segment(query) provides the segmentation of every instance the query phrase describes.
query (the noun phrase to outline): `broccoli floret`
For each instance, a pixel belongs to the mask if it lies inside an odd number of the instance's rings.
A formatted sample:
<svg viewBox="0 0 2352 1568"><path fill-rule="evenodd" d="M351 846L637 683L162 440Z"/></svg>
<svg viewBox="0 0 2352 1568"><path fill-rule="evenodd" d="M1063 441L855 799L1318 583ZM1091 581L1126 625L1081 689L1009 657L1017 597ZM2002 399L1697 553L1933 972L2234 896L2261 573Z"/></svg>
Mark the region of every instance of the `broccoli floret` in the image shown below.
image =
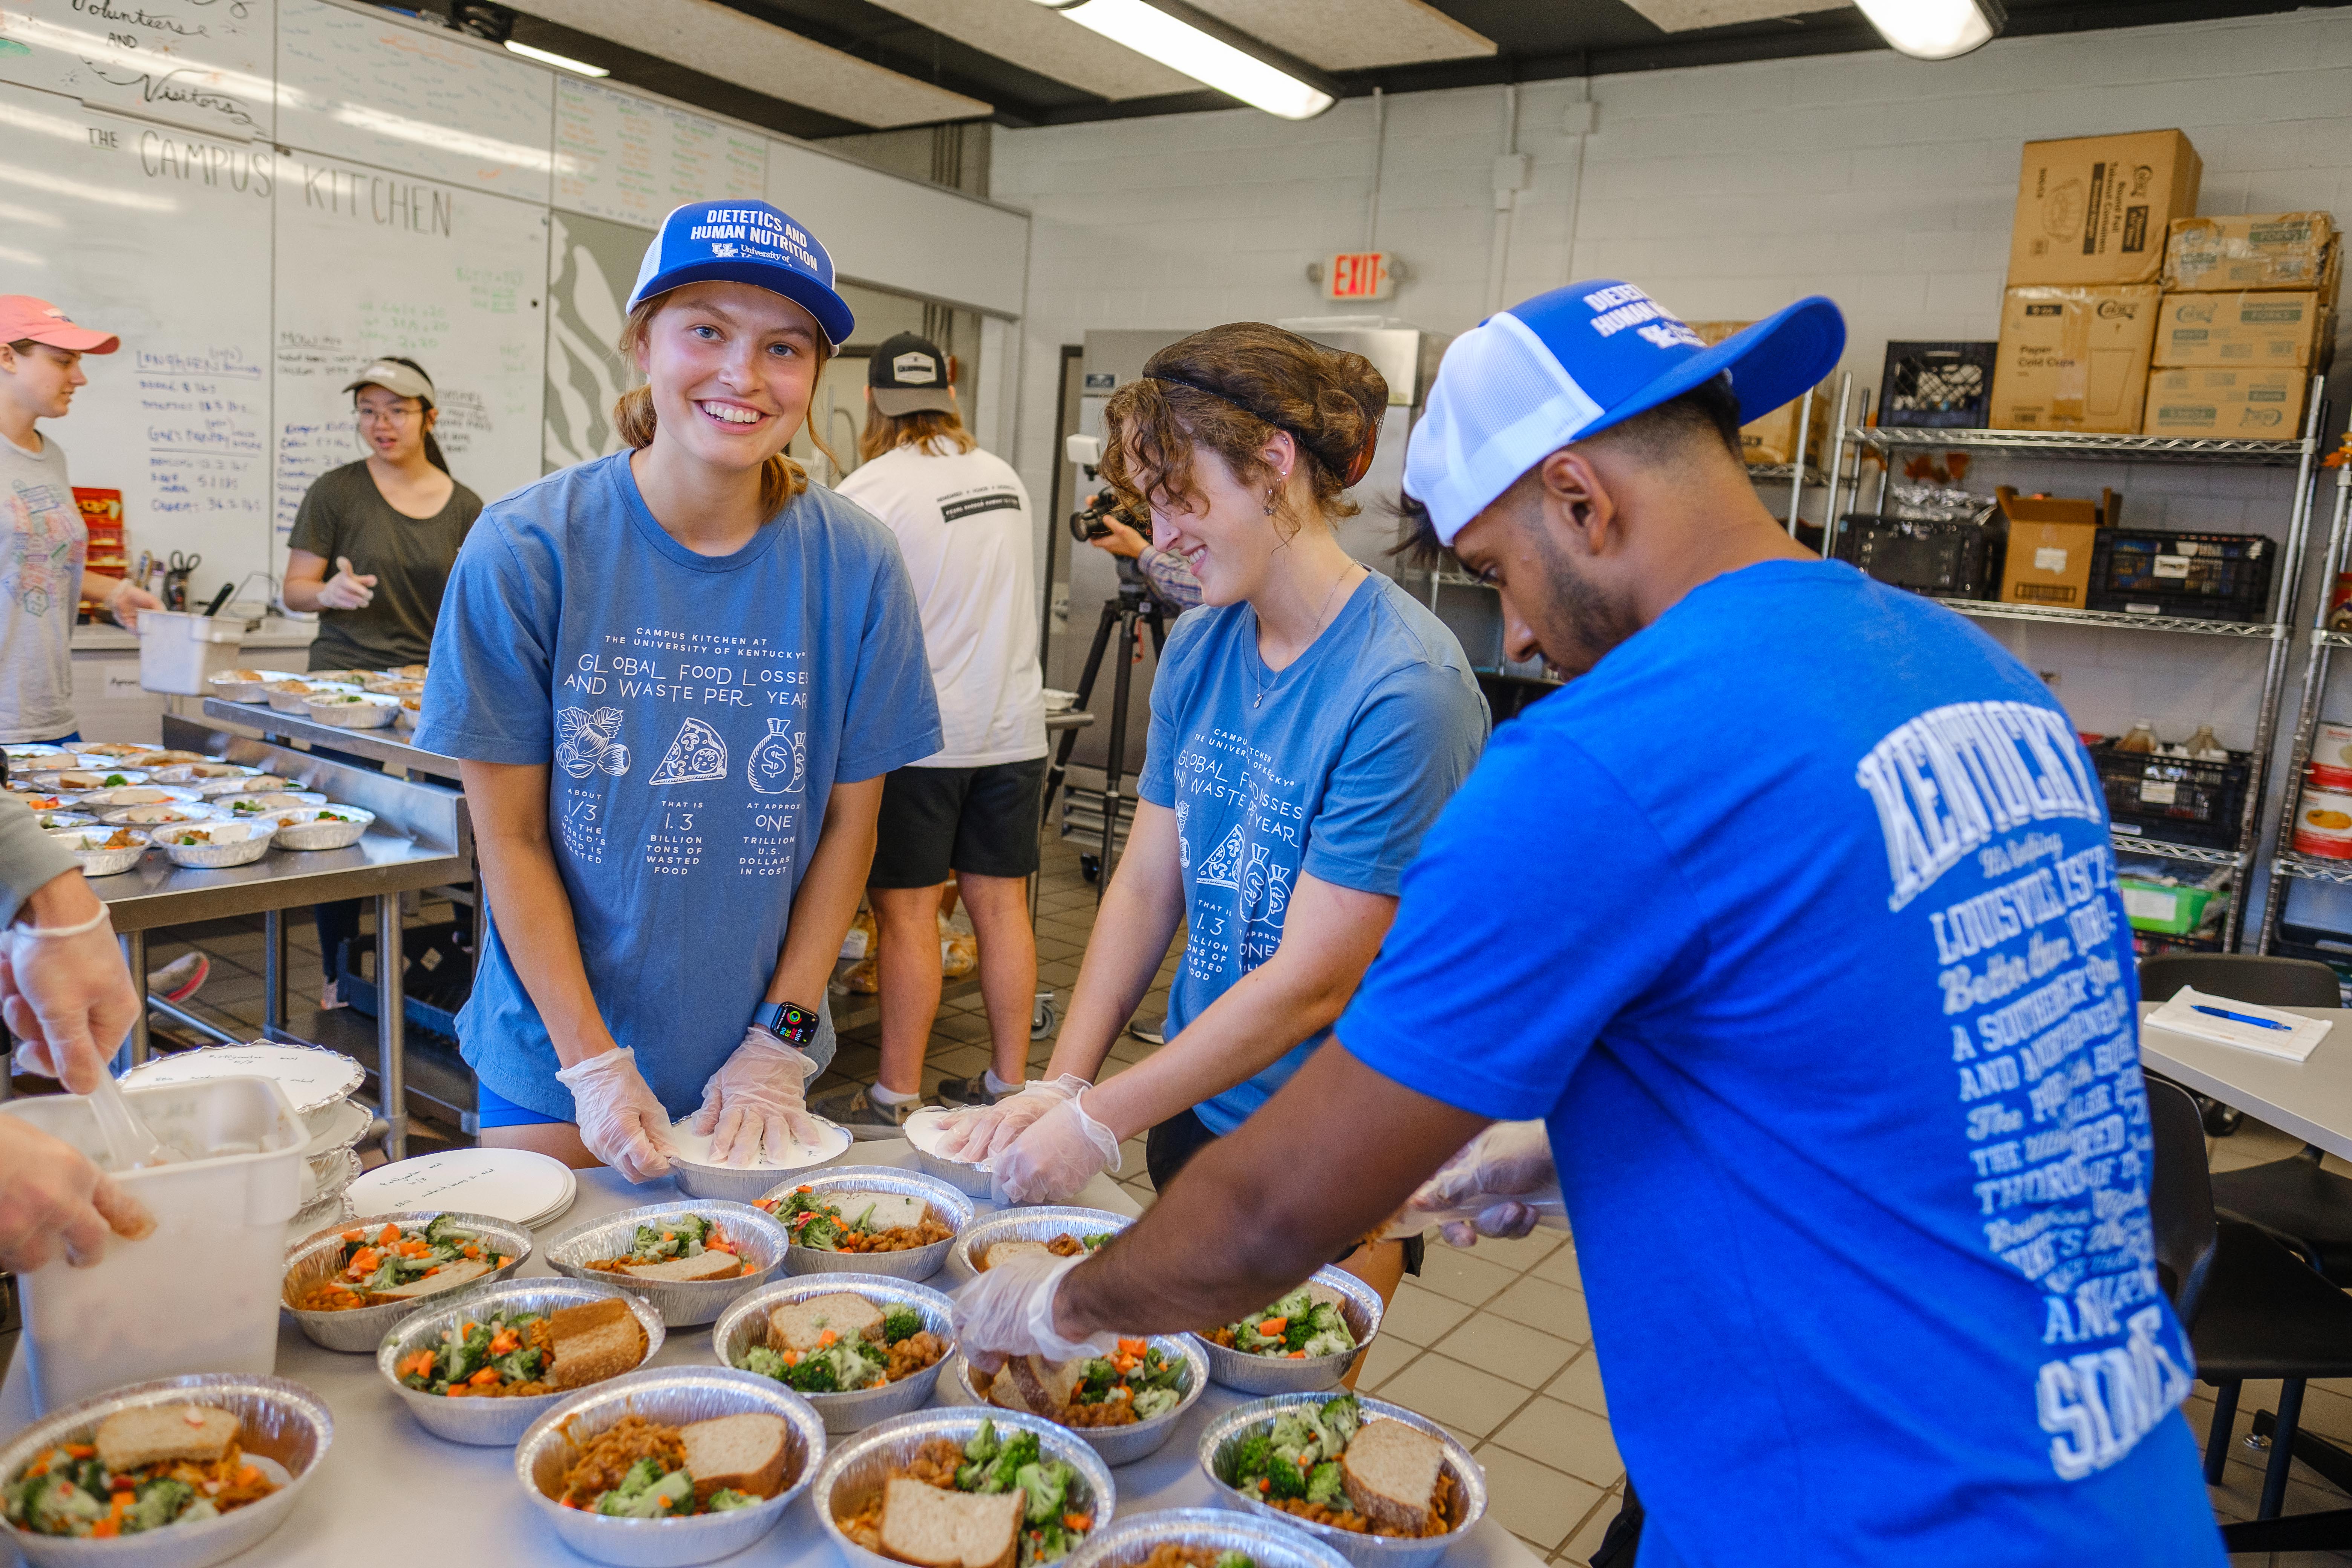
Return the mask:
<svg viewBox="0 0 2352 1568"><path fill-rule="evenodd" d="M1344 1450L1360 1426L1362 1419L1360 1406L1353 1395L1343 1395L1323 1403L1316 1412L1317 1423L1323 1435L1323 1449L1326 1458L1335 1458Z"/></svg>
<svg viewBox="0 0 2352 1568"><path fill-rule="evenodd" d="M722 1488L714 1491L703 1505L703 1512L717 1513L754 1507L764 1500L733 1489Z"/></svg>
<svg viewBox="0 0 2352 1568"><path fill-rule="evenodd" d="M32 1496L30 1501L31 1528L37 1533L56 1535L74 1533L75 1523L92 1524L105 1517L109 1509L91 1494L54 1473Z"/></svg>
<svg viewBox="0 0 2352 1568"><path fill-rule="evenodd" d="M1213 1568L1256 1568L1254 1560L1245 1554L1237 1551L1228 1550L1220 1554Z"/></svg>
<svg viewBox="0 0 2352 1568"><path fill-rule="evenodd" d="M1026 1518L1031 1524L1041 1524L1056 1520L1065 1510L1069 1484L1075 1474L1071 1468L1059 1460L1022 1466L1014 1477L1016 1486L1024 1493Z"/></svg>
<svg viewBox="0 0 2352 1568"><path fill-rule="evenodd" d="M1073 1536L1057 1519L1035 1529L1023 1538L1022 1568L1034 1568L1058 1561L1068 1553L1074 1543Z"/></svg>
<svg viewBox="0 0 2352 1568"><path fill-rule="evenodd" d="M1327 1460L1316 1466L1307 1479L1306 1492L1307 1500L1311 1503L1329 1505L1339 1503L1344 1497L1341 1467L1337 1461Z"/></svg>
<svg viewBox="0 0 2352 1568"><path fill-rule="evenodd" d="M1153 1387L1145 1389L1134 1394L1132 1403L1138 1422L1148 1421L1173 1410L1181 1403L1182 1395L1175 1389Z"/></svg>
<svg viewBox="0 0 2352 1568"><path fill-rule="evenodd" d="M984 1464L974 1462L959 1467L955 1478L955 1486L957 1489L967 1492L977 1492L982 1490L987 1478L987 1468Z"/></svg>
<svg viewBox="0 0 2352 1568"><path fill-rule="evenodd" d="M748 1350L738 1363L739 1368L782 1382L786 1368L780 1353L763 1345Z"/></svg>
<svg viewBox="0 0 2352 1568"><path fill-rule="evenodd" d="M1268 1435L1267 1440L1275 1457L1296 1463L1300 1458L1318 1458L1322 1457L1319 1447L1321 1435L1309 1410L1293 1407L1277 1416Z"/></svg>
<svg viewBox="0 0 2352 1568"><path fill-rule="evenodd" d="M1019 1484L1017 1478L1022 1468L1038 1464L1043 1458L1039 1440L1034 1433L1023 1431L1005 1441L997 1458L990 1467L988 1479L982 1490L991 1493L1000 1493L1010 1490Z"/></svg>
<svg viewBox="0 0 2352 1568"><path fill-rule="evenodd" d="M1109 1360L1095 1357L1087 1363L1081 1372L1079 1383L1071 1394L1072 1402L1081 1404L1097 1404L1107 1398L1118 1375L1117 1369Z"/></svg>
<svg viewBox="0 0 2352 1568"><path fill-rule="evenodd" d="M545 1352L540 1348L532 1347L516 1351L494 1359L491 1363L505 1378L518 1382L533 1382L541 1373Z"/></svg>
<svg viewBox="0 0 2352 1568"><path fill-rule="evenodd" d="M1260 1495L1275 1500L1302 1498L1306 1493L1307 1470L1296 1462L1287 1460L1277 1455L1269 1468L1265 1479L1270 1484Z"/></svg>
<svg viewBox="0 0 2352 1568"><path fill-rule="evenodd" d="M978 1430L963 1447L966 1459L977 1464L985 1464L994 1459L1000 1448L1000 1442L992 1419L984 1418Z"/></svg>
<svg viewBox="0 0 2352 1568"><path fill-rule="evenodd" d="M919 1313L908 1307L894 1306L885 1310L882 1322L883 1340L886 1343L896 1344L923 1331L923 1321Z"/></svg>
<svg viewBox="0 0 2352 1568"><path fill-rule="evenodd" d="M1303 1286L1282 1297L1261 1315L1287 1318L1300 1318L1309 1314L1313 1304L1309 1291Z"/></svg>
<svg viewBox="0 0 2352 1568"><path fill-rule="evenodd" d="M1344 1352L1357 1348L1351 1335L1343 1329L1335 1333L1318 1333L1305 1340L1299 1348L1305 1356L1311 1357Z"/></svg>
<svg viewBox="0 0 2352 1568"><path fill-rule="evenodd" d="M691 1478L683 1468L660 1475L656 1460L644 1458L634 1465L621 1486L599 1496L594 1511L607 1516L636 1518L658 1518L682 1511L680 1506L691 1500L693 1489Z"/></svg>
<svg viewBox="0 0 2352 1568"><path fill-rule="evenodd" d="M1090 1252L1098 1248L1113 1238L1110 1233L1086 1236L1081 1238L1082 1245Z"/></svg>
<svg viewBox="0 0 2352 1568"><path fill-rule="evenodd" d="M424 1235L428 1244L437 1247L461 1247L464 1243L476 1239L478 1234L460 1227L447 1215L437 1215L425 1226Z"/></svg>
<svg viewBox="0 0 2352 1568"><path fill-rule="evenodd" d="M137 1500L123 1517L122 1529L125 1534L153 1530L172 1522L194 1498L194 1489L181 1480L165 1478L149 1483L137 1490Z"/></svg>
<svg viewBox="0 0 2352 1568"><path fill-rule="evenodd" d="M1266 1435L1255 1434L1244 1439L1236 1451L1231 1471L1231 1479L1235 1485L1251 1484L1267 1474L1272 1461L1270 1445Z"/></svg>
<svg viewBox="0 0 2352 1568"><path fill-rule="evenodd" d="M663 1237L652 1226L640 1225L635 1229L629 1255L640 1257L659 1256L664 1249Z"/></svg>
<svg viewBox="0 0 2352 1568"><path fill-rule="evenodd" d="M828 1215L817 1214L793 1232L793 1244L806 1247L827 1250L836 1250L842 1235L841 1227Z"/></svg>

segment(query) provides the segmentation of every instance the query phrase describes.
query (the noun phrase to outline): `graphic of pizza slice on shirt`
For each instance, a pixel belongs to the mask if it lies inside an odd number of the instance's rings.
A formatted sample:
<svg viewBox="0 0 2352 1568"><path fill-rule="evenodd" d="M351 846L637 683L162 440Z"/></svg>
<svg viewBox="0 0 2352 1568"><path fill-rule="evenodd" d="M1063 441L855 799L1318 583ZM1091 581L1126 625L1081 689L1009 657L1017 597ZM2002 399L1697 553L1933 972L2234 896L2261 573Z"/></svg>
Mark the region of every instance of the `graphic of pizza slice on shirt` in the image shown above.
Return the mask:
<svg viewBox="0 0 2352 1568"><path fill-rule="evenodd" d="M730 756L723 738L706 721L688 717L649 782L654 787L719 780L727 776Z"/></svg>

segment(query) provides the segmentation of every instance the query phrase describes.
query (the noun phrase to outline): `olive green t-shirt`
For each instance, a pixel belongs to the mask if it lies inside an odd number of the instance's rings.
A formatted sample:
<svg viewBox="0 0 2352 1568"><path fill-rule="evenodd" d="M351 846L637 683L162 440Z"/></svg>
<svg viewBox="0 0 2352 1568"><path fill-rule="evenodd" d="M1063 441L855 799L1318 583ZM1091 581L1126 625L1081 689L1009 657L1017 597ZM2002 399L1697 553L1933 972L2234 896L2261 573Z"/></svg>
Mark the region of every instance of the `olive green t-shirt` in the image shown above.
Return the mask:
<svg viewBox="0 0 2352 1568"><path fill-rule="evenodd" d="M309 669L384 668L426 661L446 584L464 538L483 509L481 499L461 483L454 484L449 500L435 517L420 520L403 515L386 501L362 459L330 471L314 481L300 504L288 545L324 557L331 578L338 557L348 558L355 574L376 577L371 604L358 610L320 610L320 631L310 650Z"/></svg>

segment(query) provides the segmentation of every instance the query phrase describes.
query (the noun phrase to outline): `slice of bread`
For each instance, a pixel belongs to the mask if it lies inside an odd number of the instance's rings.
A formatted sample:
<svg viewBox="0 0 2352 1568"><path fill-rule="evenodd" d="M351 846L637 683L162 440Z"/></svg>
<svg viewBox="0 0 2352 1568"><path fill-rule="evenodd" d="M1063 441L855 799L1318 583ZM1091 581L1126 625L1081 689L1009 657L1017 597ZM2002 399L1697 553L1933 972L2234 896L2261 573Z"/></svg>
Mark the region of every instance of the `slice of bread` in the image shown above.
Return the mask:
<svg viewBox="0 0 2352 1568"><path fill-rule="evenodd" d="M827 1195L826 1201L839 1211L845 1225L862 1222L865 1229L878 1231L914 1226L922 1221L929 1206L920 1196L879 1193L845 1193Z"/></svg>
<svg viewBox="0 0 2352 1568"><path fill-rule="evenodd" d="M631 1276L652 1280L671 1281L696 1281L732 1278L741 1270L740 1259L732 1254L721 1251L706 1251L695 1257L674 1259L656 1264L630 1265L622 1271Z"/></svg>
<svg viewBox="0 0 2352 1568"><path fill-rule="evenodd" d="M920 1568L1013 1568L1026 1498L1020 1488L1001 1494L970 1494L940 1488L902 1476L887 1482L879 1537L882 1554Z"/></svg>
<svg viewBox="0 0 2352 1568"><path fill-rule="evenodd" d="M686 1450L686 1468L694 1479L697 1496L705 1498L722 1487L761 1498L773 1497L782 1487L789 1457L788 1428L781 1415L756 1412L733 1415L690 1424L678 1429Z"/></svg>
<svg viewBox="0 0 2352 1568"><path fill-rule="evenodd" d="M835 1292L775 1307L769 1315L767 1344L771 1349L805 1351L817 1349L824 1334L829 1331L842 1341L863 1336L869 1326L878 1328L884 1318L882 1310L866 1299L847 1292Z"/></svg>
<svg viewBox="0 0 2352 1568"><path fill-rule="evenodd" d="M1012 1258L1033 1253L1051 1255L1046 1242L1033 1240L1011 1240L996 1243L987 1247L981 1259L980 1267L982 1271L995 1267Z"/></svg>
<svg viewBox="0 0 2352 1568"><path fill-rule="evenodd" d="M1396 1420L1375 1420L1366 1423L1349 1442L1340 1458L1343 1486L1352 1505L1370 1520L1416 1535L1429 1525L1444 1458L1438 1439Z"/></svg>
<svg viewBox="0 0 2352 1568"><path fill-rule="evenodd" d="M430 1274L396 1288L373 1293L372 1300L377 1301L416 1299L471 1282L493 1271L496 1265L487 1260L465 1259L442 1266Z"/></svg>
<svg viewBox="0 0 2352 1568"><path fill-rule="evenodd" d="M117 1475L169 1460L185 1460L207 1464L218 1461L240 1432L240 1419L231 1412L193 1405L160 1405L121 1410L100 1424L93 1441L100 1464Z"/></svg>
<svg viewBox="0 0 2352 1568"><path fill-rule="evenodd" d="M625 1302L616 1298L559 1310L549 1317L554 1354L545 1379L560 1391L581 1387L634 1369L645 1356L646 1333Z"/></svg>
<svg viewBox="0 0 2352 1568"><path fill-rule="evenodd" d="M991 1401L1003 1407L1025 1411L1050 1418L1058 1417L1067 1405L1087 1365L1086 1357L1055 1364L1033 1354L1012 1357L999 1372L990 1389Z"/></svg>

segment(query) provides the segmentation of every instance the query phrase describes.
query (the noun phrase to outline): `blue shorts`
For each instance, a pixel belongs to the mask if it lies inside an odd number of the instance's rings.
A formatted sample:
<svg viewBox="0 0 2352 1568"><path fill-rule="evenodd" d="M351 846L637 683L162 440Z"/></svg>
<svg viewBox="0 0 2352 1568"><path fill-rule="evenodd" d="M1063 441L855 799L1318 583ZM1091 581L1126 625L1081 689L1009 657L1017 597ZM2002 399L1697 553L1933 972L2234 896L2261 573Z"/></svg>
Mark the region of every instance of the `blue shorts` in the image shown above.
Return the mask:
<svg viewBox="0 0 2352 1568"><path fill-rule="evenodd" d="M543 1114L509 1100L488 1084L477 1078L478 1126L484 1129L499 1127L569 1124L566 1119Z"/></svg>

